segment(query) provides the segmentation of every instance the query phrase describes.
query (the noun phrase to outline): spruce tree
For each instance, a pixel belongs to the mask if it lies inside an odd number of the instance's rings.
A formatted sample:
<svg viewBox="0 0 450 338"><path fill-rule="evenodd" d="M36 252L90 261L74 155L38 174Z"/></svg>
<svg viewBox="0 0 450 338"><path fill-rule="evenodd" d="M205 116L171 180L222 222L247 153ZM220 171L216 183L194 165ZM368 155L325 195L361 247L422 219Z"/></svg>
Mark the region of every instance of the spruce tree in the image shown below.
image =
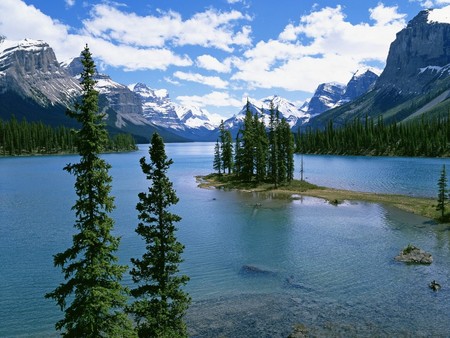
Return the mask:
<svg viewBox="0 0 450 338"><path fill-rule="evenodd" d="M443 221L445 214L445 209L448 198L447 183L447 178L445 165L443 165L438 183L438 203L436 207L436 211L441 211L441 218Z"/></svg>
<svg viewBox="0 0 450 338"><path fill-rule="evenodd" d="M253 178L255 165L255 149L256 137L255 133L253 120L253 116L250 110L249 102L247 101L246 109L246 113L242 130L242 179L245 181L249 181Z"/></svg>
<svg viewBox="0 0 450 338"><path fill-rule="evenodd" d="M180 288L190 279L186 276L179 274L179 265L182 261L181 255L184 247L176 238L175 234L176 230L174 223L182 220L179 216L170 212L168 208L179 201L167 175L168 170L173 161L167 158L163 140L158 134L154 133L149 147L150 163L147 163L145 157L141 158L140 163L143 172L151 183L147 193L139 193L139 202L136 207L139 212L138 216L140 221L135 231L146 241L146 250L141 259L132 259L133 267L130 273L137 287L130 292L137 299L130 307L130 311L136 318L138 333L140 337L187 337L187 330L183 317L190 302L190 296Z"/></svg>
<svg viewBox="0 0 450 338"><path fill-rule="evenodd" d="M67 165L64 169L76 177L75 188L78 198L73 207L76 217L75 227L79 232L73 236L73 245L63 252L54 255L54 265L61 268L66 281L62 283L53 291L47 294L45 298L53 298L64 312L64 318L57 322L55 326L57 330L62 330L63 337L118 337L133 336L132 324L122 310L127 300L126 290L119 284L127 267L117 264L116 252L119 245L119 238L112 236L113 221L108 215L114 208L113 198L110 194L112 177L107 173L111 166L98 156L107 139L107 133L102 122L102 115L98 114L98 94L94 88L95 82L93 78L95 71L95 65L87 44L82 53L82 63L84 68L81 78L83 93L81 102L75 105L74 110L69 110L68 115L74 118L81 124L81 128L77 133L77 147L81 158L79 163Z"/></svg>
<svg viewBox="0 0 450 338"><path fill-rule="evenodd" d="M214 154L213 169L217 171L219 175L222 173L222 164L220 148L219 142L217 139L214 150Z"/></svg>
<svg viewBox="0 0 450 338"><path fill-rule="evenodd" d="M273 102L271 102L270 105L269 131L269 146L268 173L270 181L277 187L279 182L279 172L278 168L279 160L278 158L279 154L279 145L278 143L279 139L278 135L279 127L278 129L279 121L279 117L278 108L275 108Z"/></svg>
<svg viewBox="0 0 450 338"><path fill-rule="evenodd" d="M222 119L220 126L219 127L219 128L221 148L222 168L223 172L228 171L228 174L230 174L233 167L233 149L231 132L225 128L224 124Z"/></svg>

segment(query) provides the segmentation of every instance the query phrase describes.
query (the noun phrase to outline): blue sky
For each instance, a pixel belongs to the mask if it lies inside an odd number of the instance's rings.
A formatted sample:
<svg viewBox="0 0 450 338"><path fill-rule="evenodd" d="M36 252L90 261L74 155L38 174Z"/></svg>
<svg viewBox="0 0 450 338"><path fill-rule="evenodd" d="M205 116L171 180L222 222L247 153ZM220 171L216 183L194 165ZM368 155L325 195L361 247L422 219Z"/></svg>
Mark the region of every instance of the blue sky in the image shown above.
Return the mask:
<svg viewBox="0 0 450 338"><path fill-rule="evenodd" d="M450 0L399 0L395 1L349 0L335 1L279 0L275 1L257 0L143 0L124 1L42 0L0 0L0 31L9 41L27 38L44 40L52 46L59 61L64 61L79 54L87 42L99 70L110 75L115 81L125 84L142 82L155 89L167 88L173 101L182 104L199 106L227 118L237 112L247 97L259 99L276 94L298 104L310 97L320 83L332 81L346 83L356 70L369 66L382 71L390 44L401 29L423 8L439 8L450 4Z"/></svg>

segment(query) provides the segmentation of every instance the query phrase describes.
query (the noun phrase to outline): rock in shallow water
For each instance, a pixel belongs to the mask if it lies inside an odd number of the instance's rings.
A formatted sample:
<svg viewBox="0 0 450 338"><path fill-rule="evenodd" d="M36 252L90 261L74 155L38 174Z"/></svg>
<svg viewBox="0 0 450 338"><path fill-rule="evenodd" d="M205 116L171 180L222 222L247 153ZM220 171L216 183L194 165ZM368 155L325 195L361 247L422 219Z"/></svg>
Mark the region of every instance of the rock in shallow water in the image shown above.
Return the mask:
<svg viewBox="0 0 450 338"><path fill-rule="evenodd" d="M433 261L432 255L429 253L415 246L410 244L405 248L401 251L399 255L395 257L395 260L402 262L408 263L419 264L431 264Z"/></svg>

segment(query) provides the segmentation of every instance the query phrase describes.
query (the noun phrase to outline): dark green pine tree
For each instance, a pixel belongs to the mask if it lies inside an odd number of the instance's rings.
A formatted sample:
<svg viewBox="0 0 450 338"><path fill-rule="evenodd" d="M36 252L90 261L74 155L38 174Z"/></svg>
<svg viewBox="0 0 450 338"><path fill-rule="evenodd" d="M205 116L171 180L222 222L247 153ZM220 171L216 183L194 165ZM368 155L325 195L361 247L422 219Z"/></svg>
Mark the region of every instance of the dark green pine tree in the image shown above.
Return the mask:
<svg viewBox="0 0 450 338"><path fill-rule="evenodd" d="M56 323L56 330L63 330L63 337L123 337L134 336L131 321L123 311L127 298L127 293L120 283L126 267L117 264L116 252L119 245L119 239L111 234L113 227L113 221L108 215L114 208L113 198L110 194L112 178L108 173L110 165L98 156L108 138L102 120L102 115L98 115L98 94L94 89L95 82L93 78L95 71L95 65L87 45L82 53L82 63L84 68L81 80L83 94L81 102L75 106L73 111L68 111L68 115L80 122L81 128L77 133L77 147L81 157L80 162L75 164L68 164L64 169L76 177L75 188L78 199L73 207L76 217L75 227L80 231L73 236L73 245L65 251L54 256L54 264L62 269L66 282L61 284L53 291L47 294L45 298L53 298L65 313L64 318Z"/></svg>
<svg viewBox="0 0 450 338"><path fill-rule="evenodd" d="M253 117L250 107L249 101L247 99L246 111L246 115L243 122L242 135L242 169L241 167L242 175L242 179L245 181L251 181L254 175L255 161L255 151L256 137L254 128Z"/></svg>
<svg viewBox="0 0 450 338"><path fill-rule="evenodd" d="M145 156L140 161L141 167L148 180L152 183L147 193L139 193L139 202L136 207L139 213L140 222L135 230L146 241L146 250L141 259L132 259L133 267L130 273L137 287L130 292L137 299L130 307L130 311L136 318L138 333L140 337L187 337L187 330L183 317L190 303L190 296L180 288L190 279L186 276L179 274L179 265L182 261L181 255L184 247L176 238L175 234L176 230L174 223L182 220L179 216L170 212L168 208L179 201L167 175L168 170L173 161L167 158L163 140L156 132L152 137L151 144L149 148L150 163L146 163Z"/></svg>
<svg viewBox="0 0 450 338"><path fill-rule="evenodd" d="M281 123L281 132L283 136L282 138L284 146L284 155L286 175L285 175L287 183L290 183L294 178L294 163L295 143L294 136L292 132L288 123L285 118L282 118Z"/></svg>
<svg viewBox="0 0 450 338"><path fill-rule="evenodd" d="M277 187L279 183L279 170L278 166L279 162L278 155L279 157L279 145L278 143L279 139L278 135L279 127L278 129L279 121L279 117L278 108L275 108L273 102L271 102L270 105L269 131L268 139L269 139L268 171L268 175L271 182Z"/></svg>
<svg viewBox="0 0 450 338"><path fill-rule="evenodd" d="M228 170L228 174L230 174L233 167L233 148L231 132L225 128L223 121L221 121L219 128L221 148L222 162L222 169L224 173Z"/></svg>
<svg viewBox="0 0 450 338"><path fill-rule="evenodd" d="M268 142L268 140L264 122L263 117L259 117L256 113L253 118L254 127L255 133L255 161L256 181L261 182L266 179L267 171Z"/></svg>
<svg viewBox="0 0 450 338"><path fill-rule="evenodd" d="M217 171L219 175L222 173L222 162L220 148L219 142L217 139L214 150L214 154L213 169Z"/></svg>
<svg viewBox="0 0 450 338"><path fill-rule="evenodd" d="M438 203L436 207L436 210L441 212L441 219L444 220L445 214L445 209L448 198L447 183L447 178L445 165L443 165L440 177L438 183Z"/></svg>

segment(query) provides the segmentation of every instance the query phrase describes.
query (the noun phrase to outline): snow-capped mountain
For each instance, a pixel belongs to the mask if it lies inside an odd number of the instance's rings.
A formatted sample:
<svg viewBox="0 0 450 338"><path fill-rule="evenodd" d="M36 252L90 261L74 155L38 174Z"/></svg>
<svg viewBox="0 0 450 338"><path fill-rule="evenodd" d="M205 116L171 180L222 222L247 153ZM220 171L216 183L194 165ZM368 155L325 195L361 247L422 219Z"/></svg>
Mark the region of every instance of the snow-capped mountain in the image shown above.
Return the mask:
<svg viewBox="0 0 450 338"><path fill-rule="evenodd" d="M308 114L312 117L316 116L328 110L338 107L355 99L371 90L374 86L378 76L372 69L362 69L355 72L350 80L346 85L335 82L327 83L323 83L318 86L313 96L306 107L304 108Z"/></svg>
<svg viewBox="0 0 450 338"><path fill-rule="evenodd" d="M343 97L345 91L346 85L334 82L329 83L323 83L318 86L313 96L309 102L307 111L311 116L315 116L325 111L336 107L338 103Z"/></svg>
<svg viewBox="0 0 450 338"><path fill-rule="evenodd" d="M143 116L154 124L161 127L171 129L177 131L182 131L186 129L177 114L174 105L170 99L168 91L164 89L157 90L151 89L141 82L127 87L141 98L142 110Z"/></svg>
<svg viewBox="0 0 450 338"><path fill-rule="evenodd" d="M52 48L48 44L41 40L24 39L20 41L5 40L0 45L0 90L3 94L8 91L12 91L23 97L32 97L39 104L43 106L56 105L66 105L70 103L79 95L81 88L76 80L70 77L66 71L60 67Z"/></svg>
<svg viewBox="0 0 450 338"><path fill-rule="evenodd" d="M185 106L177 105L175 108L177 114L183 124L188 127L192 129L204 128L208 130L213 130L217 128L221 121L215 118L205 110L194 106Z"/></svg>
<svg viewBox="0 0 450 338"><path fill-rule="evenodd" d="M276 95L257 100L250 98L248 100L249 104L249 108L252 113L263 117L266 124L268 124L270 113L271 104L273 104L274 108L278 108L280 114L280 118L285 118L291 127L295 126L296 124L309 122L310 115L304 109L304 105L298 107L293 103L286 99ZM247 105L245 104L239 112L224 122L224 126L230 129L233 135L235 135L242 124L246 115Z"/></svg>

